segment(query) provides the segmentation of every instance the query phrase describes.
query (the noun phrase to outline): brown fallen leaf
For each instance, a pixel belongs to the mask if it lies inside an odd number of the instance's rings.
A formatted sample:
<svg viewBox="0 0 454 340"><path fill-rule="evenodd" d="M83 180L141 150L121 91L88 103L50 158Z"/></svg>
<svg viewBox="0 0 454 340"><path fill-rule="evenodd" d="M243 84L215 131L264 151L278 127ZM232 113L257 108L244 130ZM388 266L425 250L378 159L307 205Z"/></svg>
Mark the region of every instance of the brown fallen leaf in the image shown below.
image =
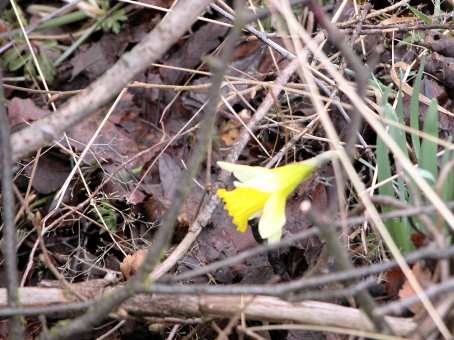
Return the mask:
<svg viewBox="0 0 454 340"><path fill-rule="evenodd" d="M146 250L145 249L141 249L132 254L133 255L128 255L125 257L120 265L120 270L125 278L127 280L136 273L136 272L140 266L142 264L146 254Z"/></svg>
<svg viewBox="0 0 454 340"><path fill-rule="evenodd" d="M425 71L435 76L440 82L442 84L448 88L454 89L454 58L445 56L437 53L432 53L430 57L429 57L425 66Z"/></svg>
<svg viewBox="0 0 454 340"><path fill-rule="evenodd" d="M25 99L14 97L9 101L8 106L8 117L12 128L22 123L32 122L41 118L49 114L49 110L40 108L30 99Z"/></svg>
<svg viewBox="0 0 454 340"><path fill-rule="evenodd" d="M200 64L201 58L217 47L228 30L226 27L213 24L208 24L203 26L198 30L185 42L183 46L174 53L165 62L166 65L177 66L181 68L193 68ZM188 73L169 68L161 68L160 73L164 83L167 84L180 84L183 79Z"/></svg>
<svg viewBox="0 0 454 340"><path fill-rule="evenodd" d="M9 31L8 24L7 26L6 22L0 19L0 33L6 32Z"/></svg>
<svg viewBox="0 0 454 340"><path fill-rule="evenodd" d="M158 166L159 170L160 186L148 186L148 193L153 195L153 199L148 200L146 204L150 206L147 212L152 212L152 210L158 208L156 211L159 214L150 218L160 218L164 211L158 212L162 208L167 209L172 205L172 201L178 179L181 177L182 170L174 156L167 154L163 154L159 159ZM195 218L197 214L205 192L198 186L194 185L191 190L180 211L177 218L178 222L182 226L189 226Z"/></svg>
<svg viewBox="0 0 454 340"><path fill-rule="evenodd" d="M423 288L427 288L429 286L433 283L432 278L432 273L419 262L412 266L412 271L414 275ZM399 298L404 299L415 295L415 293L409 282L406 280L403 285L399 292ZM421 303L417 302L410 306L409 308L415 315L421 312L425 309Z"/></svg>
<svg viewBox="0 0 454 340"><path fill-rule="evenodd" d="M238 77L244 77L245 74L250 74L255 80L262 80L275 71L275 65L271 54L267 46L257 40L250 40L240 43L236 48L232 57L233 61L226 75ZM191 111L195 109L199 109L208 99L208 91L185 91L182 96L182 104L184 108ZM221 93L229 102L232 107L241 101L241 97L236 93L246 90L251 85L245 84L232 84L222 88ZM191 84L198 85L210 82L210 78L205 76L194 80ZM279 68L284 67L288 61L277 54L272 54L277 60ZM243 95L244 98L251 99L255 98L255 91L247 94ZM282 39L272 39L277 43L283 45ZM222 48L217 54L222 55Z"/></svg>
<svg viewBox="0 0 454 340"><path fill-rule="evenodd" d="M405 281L405 278L400 268L394 268L387 271L384 274L384 288L386 293L388 297L392 298L396 298Z"/></svg>
<svg viewBox="0 0 454 340"><path fill-rule="evenodd" d="M228 120L223 123L220 129L219 134L219 138L223 141L226 146L230 146L234 144L239 136L241 131L241 127L238 122L236 122L232 120Z"/></svg>
<svg viewBox="0 0 454 340"><path fill-rule="evenodd" d="M425 38L424 45L429 48L447 57L454 57L454 37L440 34L441 33L434 33L430 34L427 34Z"/></svg>
<svg viewBox="0 0 454 340"><path fill-rule="evenodd" d="M32 183L33 188L39 193L44 194L49 194L59 189L63 184L71 171L71 165L68 160L68 159L56 152L48 152L40 157Z"/></svg>
<svg viewBox="0 0 454 340"><path fill-rule="evenodd" d="M71 60L70 63L73 67L71 78L72 80L78 75L83 72L90 80L94 80L110 68L122 53L129 43L127 34L121 34L117 35L113 34L106 34L97 43L83 45L80 52L75 55Z"/></svg>
<svg viewBox="0 0 454 340"><path fill-rule="evenodd" d="M105 123L86 156L84 161L89 164L96 159L100 161L108 162L112 161L116 164L120 164L135 156L141 151L155 144L158 136L147 125L142 123L140 119L139 110L133 103L132 96L129 92L123 95L122 99L109 119ZM68 132L72 146L78 151L82 151L90 141L104 117L104 113L101 109L97 114L92 114L80 124L73 127ZM134 158L134 161L128 163L126 169L134 169L142 166L153 157L154 153L145 153L140 157Z"/></svg>

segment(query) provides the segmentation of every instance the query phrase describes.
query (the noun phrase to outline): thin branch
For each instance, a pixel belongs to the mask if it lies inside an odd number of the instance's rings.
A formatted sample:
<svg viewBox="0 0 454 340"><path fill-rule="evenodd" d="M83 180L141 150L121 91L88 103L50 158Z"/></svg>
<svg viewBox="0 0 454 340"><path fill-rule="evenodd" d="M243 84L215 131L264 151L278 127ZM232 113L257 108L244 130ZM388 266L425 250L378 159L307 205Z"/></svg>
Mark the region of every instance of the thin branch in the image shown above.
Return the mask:
<svg viewBox="0 0 454 340"><path fill-rule="evenodd" d="M157 294L155 295L138 295L124 302L122 306L130 315L144 317L166 317L170 314L176 318L204 318L219 317L223 318L236 315L240 309L247 320L255 320L277 322L292 322L300 324L321 325L372 331L373 327L362 311L356 309L329 303L313 301L296 302L289 302L275 297L243 295L175 295ZM408 336L417 329L417 323L411 318L386 317L396 335ZM106 289L99 286L94 286L87 282L74 284L74 289L78 289L81 294L85 294L87 298L100 293ZM33 290L34 297L42 299L38 302L42 305L46 304L45 296L47 288L21 288L21 296L27 294L27 290ZM62 290L56 289L58 300L52 299L50 303L67 305L70 300L66 298ZM245 306L244 301L252 301Z"/></svg>
<svg viewBox="0 0 454 340"><path fill-rule="evenodd" d="M295 280L279 288L280 290L273 290L274 294L281 294L285 295L289 292L294 291L296 287L305 294L310 294L314 295L314 292L307 291L308 288L318 287L334 283L356 279L361 279L367 276L382 273L398 266L395 260L382 263L358 267L348 271L337 272L320 276L306 277ZM81 303L74 303L44 307L4 308L0 310L0 317L7 317L15 315L31 316L34 315L51 315L65 311L69 313L75 313L83 311L97 301L93 300ZM454 246L440 251L437 247L430 246L420 249L407 255L405 259L407 263L413 263L422 259L445 259L454 256ZM272 247L260 246L232 257L232 262L225 265L233 264L248 255L249 257L278 248L272 244ZM169 292L171 286L162 284L171 280L163 281L157 287L152 285L153 292ZM45 298L44 288L27 288L20 288L25 296L25 291L32 289L38 289L33 295L39 295ZM197 293L199 289L203 289L203 285L197 286L187 286L187 293ZM235 285L237 294L242 289L244 294L250 286ZM214 264L216 268L221 268L226 261L224 260L209 265L211 269ZM217 288L212 287L210 293L221 293L221 290L216 291ZM288 240L283 240L278 246L288 245ZM187 274L200 274L199 269ZM0 306L7 302L0 299ZM255 289L261 289L265 286L255 286ZM46 300L41 300L39 304L45 304ZM184 273L176 278L186 277ZM187 275L188 279L197 275ZM269 292L268 288L260 292ZM168 287L163 290L159 287ZM89 285L90 281L83 283ZM0 296L2 296L2 291L0 288ZM70 294L65 296L72 298ZM200 271L205 272L202 267ZM80 289L76 291L81 294ZM50 301L54 303L57 301Z"/></svg>
<svg viewBox="0 0 454 340"><path fill-rule="evenodd" d="M254 256L267 252L290 246L295 243L302 240L318 234L318 228L312 228L299 233L288 239L282 240L278 242L263 244L220 261L209 264L197 269L193 270L174 276L164 277L162 282L175 282L185 280L216 271L218 269L227 267L243 261Z"/></svg>
<svg viewBox="0 0 454 340"><path fill-rule="evenodd" d="M317 211L309 206L302 205L302 210L313 223L319 227L320 235L325 241L330 255L334 257L339 270L345 270L352 271L354 268L349 255L344 245L340 242L338 233L332 226L332 219L319 211ZM387 333L391 332L391 329L385 320L383 316L379 316L375 314L376 304L374 300L368 291L363 289L357 292L356 297L360 305L364 310L367 315L378 329L380 331Z"/></svg>
<svg viewBox="0 0 454 340"><path fill-rule="evenodd" d="M376 285L376 278L370 277L364 280L354 283L348 287L336 289L327 288L325 289L321 289L299 293L292 296L287 300L294 301L300 301L312 299L313 300L323 300L335 298L341 298L352 297L357 296L360 292L368 289Z"/></svg>
<svg viewBox="0 0 454 340"><path fill-rule="evenodd" d="M371 19L377 17L386 13L391 12L400 7L405 5L411 1L409 0L402 0L392 5L387 7L380 10L375 11L367 15L366 15L365 19ZM356 18L351 20L339 23L337 25L338 28L343 28L357 23L359 19Z"/></svg>
<svg viewBox="0 0 454 340"><path fill-rule="evenodd" d="M0 165L1 187L3 214L3 237L2 241L3 255L5 262L7 280L8 298L8 306L11 308L17 308L19 303L18 288L18 278L16 248L17 244L16 228L14 220L15 216L15 202L13 190L13 165L11 156L10 129L8 118L6 114L5 104L6 100L4 97L2 81L2 72L0 68L0 146L1 148L0 152L1 160ZM14 316L9 321L9 338L14 340L23 338L24 334L24 328L21 316Z"/></svg>
<svg viewBox="0 0 454 340"><path fill-rule="evenodd" d="M391 302L378 308L376 312L381 315L392 314L400 314L407 308L416 303L420 303L420 299L417 295L413 295L404 299ZM435 297L441 294L445 294L450 293L454 290L454 279L451 279L436 285L434 285L424 290L428 297Z"/></svg>
<svg viewBox="0 0 454 340"><path fill-rule="evenodd" d="M323 290L317 289L313 291L306 291L300 294L301 286L305 284L305 279L300 279L278 284L272 284L254 285L250 284L244 285L231 284L223 285L198 284L184 285L183 284L171 285L156 283L142 289L139 293L148 294L170 294L175 295L196 294L219 295L238 295L245 294L278 297L292 300L321 299L327 299L335 297L343 297L355 295L375 284L376 280L373 276L363 281L354 283L346 288Z"/></svg>
<svg viewBox="0 0 454 340"><path fill-rule="evenodd" d="M169 277L165 277L159 282L175 282L185 280L216 271L218 269L228 267L243 261L254 256L285 247L309 237L318 235L318 228L314 228L297 234L293 238L270 244L261 245L228 258L176 276ZM331 283L362 278L366 276L381 273L389 270L398 266L396 260L391 260L386 262L373 264L355 268L351 270L322 275L323 276L306 277L300 280L304 281L299 288L304 289L317 286L326 285ZM454 256L454 246L441 250L432 245L419 249L405 256L406 263L413 263L422 259L447 259Z"/></svg>
<svg viewBox="0 0 454 340"><path fill-rule="evenodd" d="M36 307L9 308L4 308L0 309L0 317L9 317L19 315L24 317L29 316L35 316L39 315L52 316L58 317L60 319L66 316L77 314L81 313L85 311L97 301L92 300L90 301L75 303L67 303L55 305ZM20 288L20 292L21 291L28 288ZM64 292L62 289L62 295Z"/></svg>
<svg viewBox="0 0 454 340"><path fill-rule="evenodd" d="M384 33L400 32L421 31L439 29L444 29L453 30L454 26L451 22L446 24L427 24L397 25L391 25L370 27L364 27L360 30L352 29L343 29L342 31L346 33L356 33L359 35L386 34Z"/></svg>

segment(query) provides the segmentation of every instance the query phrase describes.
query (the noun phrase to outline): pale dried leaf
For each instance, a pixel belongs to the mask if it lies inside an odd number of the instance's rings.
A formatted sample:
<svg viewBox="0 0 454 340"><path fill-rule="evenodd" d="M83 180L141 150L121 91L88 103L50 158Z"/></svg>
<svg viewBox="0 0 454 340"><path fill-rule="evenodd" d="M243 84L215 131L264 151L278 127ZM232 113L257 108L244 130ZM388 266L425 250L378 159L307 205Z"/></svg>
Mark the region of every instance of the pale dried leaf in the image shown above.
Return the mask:
<svg viewBox="0 0 454 340"><path fill-rule="evenodd" d="M412 267L412 271L414 275L417 279L420 284L423 288L426 288L432 284L432 273L419 262ZM399 292L400 299L404 299L413 296L415 293L407 279L403 285ZM413 304L409 308L414 314L418 314L424 310L424 308L422 304L418 302Z"/></svg>
<svg viewBox="0 0 454 340"><path fill-rule="evenodd" d="M146 254L146 250L145 249L141 249L132 254L133 255L128 255L125 257L120 265L120 270L124 276L126 280L128 279L135 274L140 266L143 262Z"/></svg>

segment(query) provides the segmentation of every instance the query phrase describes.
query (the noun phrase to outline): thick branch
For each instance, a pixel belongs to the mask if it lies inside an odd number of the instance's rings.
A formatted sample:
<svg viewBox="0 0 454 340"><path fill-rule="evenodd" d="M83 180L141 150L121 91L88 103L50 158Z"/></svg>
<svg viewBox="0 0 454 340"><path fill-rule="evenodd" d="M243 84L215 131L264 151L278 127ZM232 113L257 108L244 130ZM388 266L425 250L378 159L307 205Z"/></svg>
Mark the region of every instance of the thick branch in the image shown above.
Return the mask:
<svg viewBox="0 0 454 340"><path fill-rule="evenodd" d="M307 301L296 303L291 303L275 297L244 295L158 295L138 295L121 304L128 313L140 316L148 316L161 317L170 315L183 318L204 317L229 317L242 311L248 320L254 320L276 322L293 322L297 323L338 327L369 331L373 331L373 326L360 310L328 303L313 301ZM27 290L33 289L33 294L27 294L35 296L34 303L39 303L44 310L43 305L52 303L56 306L72 302L73 297L64 295L64 291L53 288L21 288L20 295L25 296ZM407 336L416 330L417 324L410 318L385 317L395 335ZM72 285L80 294L89 298L96 294L100 294L103 290L102 285L94 285L89 282ZM49 302L46 302L47 291L52 291ZM23 301L24 306L29 306L30 302L25 299Z"/></svg>

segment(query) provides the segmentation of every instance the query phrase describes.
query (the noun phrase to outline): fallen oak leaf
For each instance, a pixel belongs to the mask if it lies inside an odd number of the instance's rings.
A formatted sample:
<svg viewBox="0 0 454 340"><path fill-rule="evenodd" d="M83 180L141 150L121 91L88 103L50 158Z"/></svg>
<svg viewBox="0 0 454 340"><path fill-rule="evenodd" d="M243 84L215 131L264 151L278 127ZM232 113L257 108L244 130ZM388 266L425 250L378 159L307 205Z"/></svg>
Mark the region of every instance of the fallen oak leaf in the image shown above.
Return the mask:
<svg viewBox="0 0 454 340"><path fill-rule="evenodd" d="M454 89L454 58L441 55L437 53L432 53L430 57L424 67L425 71L437 77L440 82L448 88Z"/></svg>
<svg viewBox="0 0 454 340"><path fill-rule="evenodd" d="M222 124L222 126L220 129L219 133L219 137L223 142L226 146L230 146L234 144L237 140L240 134L240 124L232 120L229 120Z"/></svg>
<svg viewBox="0 0 454 340"><path fill-rule="evenodd" d="M140 267L144 260L146 254L146 250L145 249L141 249L132 254L133 255L128 255L125 257L120 265L120 270L125 278L127 280L136 273L139 267Z"/></svg>
<svg viewBox="0 0 454 340"><path fill-rule="evenodd" d="M418 261L412 268L413 275L415 276L423 288L427 288L429 286L433 283L432 274L430 270L426 268ZM403 285L399 292L399 298L404 299L416 295L410 283L406 280ZM420 302L416 302L409 307L408 306L409 310L415 314L418 314L426 310Z"/></svg>
<svg viewBox="0 0 454 340"><path fill-rule="evenodd" d="M49 110L38 107L31 99L23 99L18 97L14 97L9 101L8 106L8 117L12 128L23 123L32 122L47 116L50 112Z"/></svg>
<svg viewBox="0 0 454 340"><path fill-rule="evenodd" d="M454 38L452 37L443 35L439 33L431 33L433 34L428 34L425 38L424 44L423 45L447 57L454 57Z"/></svg>

